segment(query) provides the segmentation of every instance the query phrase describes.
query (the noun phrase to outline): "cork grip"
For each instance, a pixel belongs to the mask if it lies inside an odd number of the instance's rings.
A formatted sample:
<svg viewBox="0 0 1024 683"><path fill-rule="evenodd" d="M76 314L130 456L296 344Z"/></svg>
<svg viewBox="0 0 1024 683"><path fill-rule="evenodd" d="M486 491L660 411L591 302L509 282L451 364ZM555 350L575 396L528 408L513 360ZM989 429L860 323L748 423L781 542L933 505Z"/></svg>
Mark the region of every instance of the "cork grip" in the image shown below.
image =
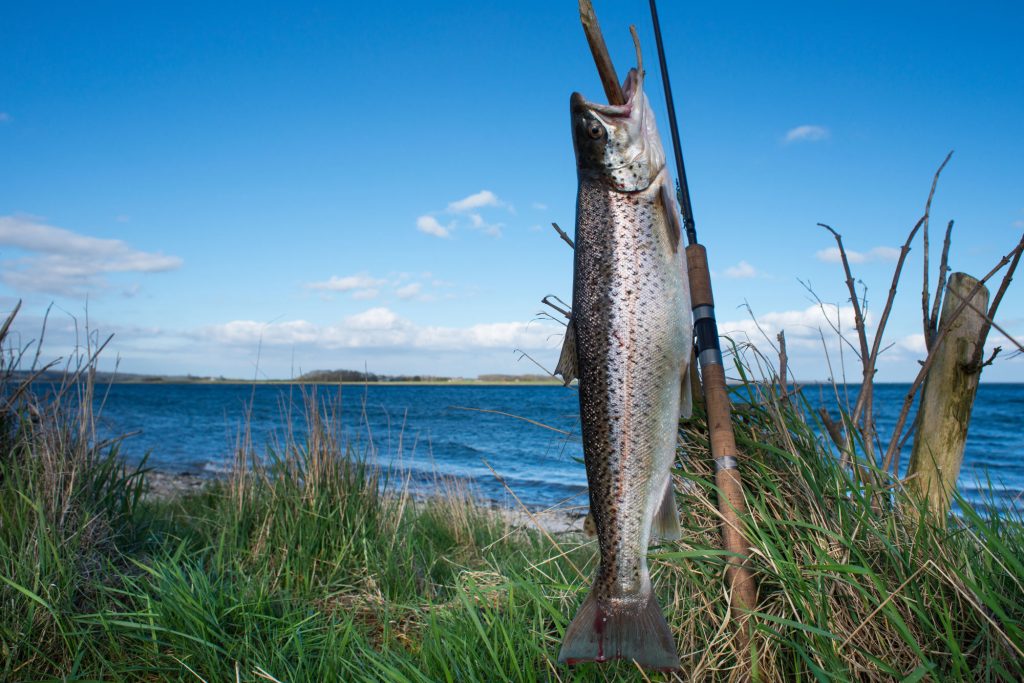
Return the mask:
<svg viewBox="0 0 1024 683"><path fill-rule="evenodd" d="M714 306L708 262L705 247L699 244L692 244L686 248L686 254L689 277L691 303L693 307L704 305Z"/></svg>
<svg viewBox="0 0 1024 683"><path fill-rule="evenodd" d="M718 505L722 518L723 547L736 555L727 565L726 578L732 593L732 615L740 624L744 624L744 613L755 608L757 600L756 584L746 564L749 544L742 532L741 517L747 513L739 471L734 468L716 469L716 484L720 492ZM710 363L701 367L701 373L712 457L738 456L731 418L731 407L723 364ZM693 243L686 250L692 307L714 305L710 276L705 247ZM740 635L745 636L748 629L740 627ZM717 337L712 340L717 349Z"/></svg>

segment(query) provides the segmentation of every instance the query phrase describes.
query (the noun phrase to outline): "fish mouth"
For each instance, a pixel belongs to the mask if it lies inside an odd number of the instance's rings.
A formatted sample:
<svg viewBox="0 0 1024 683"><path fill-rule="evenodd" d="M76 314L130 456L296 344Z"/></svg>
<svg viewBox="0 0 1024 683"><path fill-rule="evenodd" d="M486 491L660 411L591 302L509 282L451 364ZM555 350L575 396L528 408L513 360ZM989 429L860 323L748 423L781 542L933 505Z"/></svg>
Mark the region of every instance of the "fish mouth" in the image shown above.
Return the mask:
<svg viewBox="0 0 1024 683"><path fill-rule="evenodd" d="M622 86L622 90L626 101L621 105L604 104L588 101L580 92L573 92L570 99L570 109L573 114L588 112L596 113L608 118L625 118L630 116L638 95L642 91L643 75L635 68L631 68Z"/></svg>

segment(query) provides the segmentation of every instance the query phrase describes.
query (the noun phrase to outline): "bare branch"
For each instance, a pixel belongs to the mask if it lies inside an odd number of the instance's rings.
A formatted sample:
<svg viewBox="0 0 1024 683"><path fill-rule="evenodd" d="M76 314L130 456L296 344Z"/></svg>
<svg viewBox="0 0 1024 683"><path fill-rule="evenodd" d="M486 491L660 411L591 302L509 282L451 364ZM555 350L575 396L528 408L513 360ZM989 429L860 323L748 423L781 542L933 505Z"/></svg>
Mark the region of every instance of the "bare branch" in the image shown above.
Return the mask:
<svg viewBox="0 0 1024 683"><path fill-rule="evenodd" d="M935 172L922 219L923 251L923 273L922 306L923 325L925 329L926 345L929 339L930 308L929 303L929 258L930 254L929 237L930 210L939 177L943 169L949 161L953 153L952 149ZM942 296L941 291L936 291L936 301Z"/></svg>
<svg viewBox="0 0 1024 683"><path fill-rule="evenodd" d="M992 364L997 356L1002 350L1002 346L996 346L993 350L988 360L981 364L981 366L977 369L979 370Z"/></svg>
<svg viewBox="0 0 1024 683"><path fill-rule="evenodd" d="M542 298L541 302L561 314L567 319L571 319L571 307L565 302L555 295L549 294ZM560 306L552 302L552 300L557 301Z"/></svg>
<svg viewBox="0 0 1024 683"><path fill-rule="evenodd" d="M557 223L553 222L551 224L554 229L558 234L560 238L564 241L573 249L575 248L573 240L559 227Z"/></svg>
<svg viewBox="0 0 1024 683"><path fill-rule="evenodd" d="M888 470L901 440L900 438L915 397L937 355L930 350L906 396L890 440L882 465L882 470ZM994 275L1011 261L1018 262L1024 247L1024 235L1021 240L1013 250L1002 258L977 284L967 295L967 300L973 297ZM968 301L964 300L953 311L945 325L941 325L934 341L934 347L938 347L941 343L952 324L966 307Z"/></svg>
<svg viewBox="0 0 1024 683"><path fill-rule="evenodd" d="M1019 352L1024 353L1024 346L1010 335L1004 328L994 321L990 314L995 314L990 305L989 312L982 311L968 301L967 306L973 311L983 317L987 324L994 328L1003 335L1011 343L1016 346ZM962 301L965 301L960 294L954 291L953 294Z"/></svg>
<svg viewBox="0 0 1024 683"><path fill-rule="evenodd" d="M954 221L950 220L947 225L940 262L939 274L935 297L934 297L930 319L925 332L926 346L929 338L929 329L931 333L932 338L937 330L939 318L941 302L944 296L947 275L949 271L948 260L949 250L951 243L951 233L954 225Z"/></svg>
<svg viewBox="0 0 1024 683"><path fill-rule="evenodd" d="M879 348L882 344L882 336L889 321L889 316L893 308L893 303L896 299L896 289L899 284L900 275L903 270L903 265L906 261L906 255L910 253L910 244L922 223L920 219L913 227L899 251L899 257L896 261L896 268L893 272L893 281L889 288L889 295L886 299L886 304L882 311L882 316L879 320L879 326L874 333L874 341L871 345L871 351L867 356L873 372L874 364L879 358Z"/></svg>
<svg viewBox="0 0 1024 683"><path fill-rule="evenodd" d="M865 326L860 304L856 292L854 281L845 249L843 245L841 235L831 227L822 223L817 224L826 229L835 237L838 246L843 267L846 277L846 282L854 310L855 322L860 348L860 357L863 363L868 357L868 349Z"/></svg>
<svg viewBox="0 0 1024 683"><path fill-rule="evenodd" d="M1018 245L1018 250L1014 256L1005 274L995 295L990 304L988 313L985 317L985 323L981 332L979 342L975 349L973 363L980 363L982 357L984 352L984 345L988 334L994 322L995 314L1019 264L1024 245L1024 235L1022 235L1021 240Z"/></svg>

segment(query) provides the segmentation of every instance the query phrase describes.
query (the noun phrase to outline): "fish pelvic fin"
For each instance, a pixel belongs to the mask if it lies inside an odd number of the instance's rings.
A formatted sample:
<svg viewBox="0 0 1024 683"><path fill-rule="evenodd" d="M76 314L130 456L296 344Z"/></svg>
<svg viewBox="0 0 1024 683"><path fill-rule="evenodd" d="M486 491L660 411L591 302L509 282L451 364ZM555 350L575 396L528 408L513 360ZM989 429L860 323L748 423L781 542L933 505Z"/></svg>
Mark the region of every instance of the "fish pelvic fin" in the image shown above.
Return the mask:
<svg viewBox="0 0 1024 683"><path fill-rule="evenodd" d="M578 377L578 371L574 324L571 318L567 326L559 359L553 374L561 375L565 386L568 386L574 379Z"/></svg>
<svg viewBox="0 0 1024 683"><path fill-rule="evenodd" d="M660 505L654 515L652 522L652 538L659 538L663 540L678 540L682 538L682 531L675 500L673 481L669 474Z"/></svg>
<svg viewBox="0 0 1024 683"><path fill-rule="evenodd" d="M587 661L602 662L617 659L635 660L641 667L665 671L676 671L680 669L680 663L671 631L652 591L645 603L626 609L617 605L602 604L591 590L566 632L558 658L559 663L571 665Z"/></svg>
<svg viewBox="0 0 1024 683"><path fill-rule="evenodd" d="M586 537L591 538L596 538L597 534L596 522L595 521L592 512L588 512L584 520L583 527L583 532Z"/></svg>

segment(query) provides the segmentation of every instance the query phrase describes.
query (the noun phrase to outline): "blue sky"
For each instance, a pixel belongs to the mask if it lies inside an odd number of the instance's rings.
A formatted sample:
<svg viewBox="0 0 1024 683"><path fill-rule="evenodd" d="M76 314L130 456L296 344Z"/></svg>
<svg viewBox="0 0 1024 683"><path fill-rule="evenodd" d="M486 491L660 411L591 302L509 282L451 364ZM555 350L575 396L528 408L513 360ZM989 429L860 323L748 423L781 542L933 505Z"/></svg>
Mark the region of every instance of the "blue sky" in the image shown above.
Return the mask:
<svg viewBox="0 0 1024 683"><path fill-rule="evenodd" d="M25 301L16 330L23 342L38 337L42 316L52 301L47 353L66 354L77 324L114 336L104 363L126 371L280 377L318 368L367 368L374 372L460 375L537 370L516 348L551 368L560 343L558 326L536 318L544 294L571 295L571 252L548 226L553 220L572 232L576 179L568 120L569 93L602 96L573 1L564 2L367 4L66 3L9 5L0 24L0 309ZM748 304L770 336L785 327L794 373L803 380L829 377L818 328L824 326L834 368L839 350L801 280L831 305L847 306L843 279L819 220L842 232L876 314L890 282L893 254L921 213L933 172L950 148L955 150L933 204L933 233L955 218L952 266L979 276L1015 244L1024 228L1024 66L1019 47L1024 11L1019 4L909 3L720 4L664 2L660 5L699 235L709 251L722 329L763 342L743 306ZM910 255L879 378L902 381L915 374L920 351L921 240ZM646 2L594 3L621 76L633 62L628 24L637 23L649 68L648 90L669 144ZM1024 336L1024 290L1017 284L1003 302L999 321L1013 334ZM987 379L1024 380L1024 360L1008 358L988 369ZM857 371L848 350L843 360L850 375Z"/></svg>

